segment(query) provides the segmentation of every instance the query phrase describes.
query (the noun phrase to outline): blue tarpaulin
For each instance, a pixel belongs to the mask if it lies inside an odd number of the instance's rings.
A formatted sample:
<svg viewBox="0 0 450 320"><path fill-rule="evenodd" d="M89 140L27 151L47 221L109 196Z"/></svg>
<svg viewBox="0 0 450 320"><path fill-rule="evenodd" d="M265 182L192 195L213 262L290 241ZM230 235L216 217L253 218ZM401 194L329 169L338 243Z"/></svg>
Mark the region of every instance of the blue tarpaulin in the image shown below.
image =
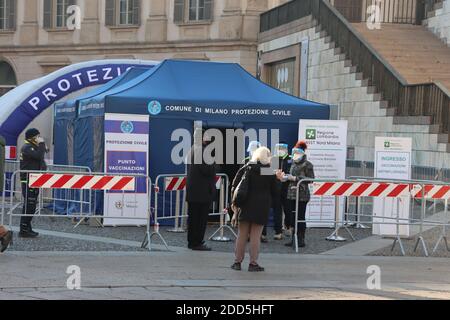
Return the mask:
<svg viewBox="0 0 450 320"><path fill-rule="evenodd" d="M104 115L103 108L92 108L88 110L80 108L80 104L85 100L103 94L113 88L122 86L132 79L149 70L150 66L132 67L121 76L112 80L103 86L94 89L74 99L61 102L55 104L55 124L54 129L55 151L54 164L71 165L89 167L92 172L103 172L103 121ZM57 201L55 207L56 212L61 213L70 212L70 213L79 211L79 205L73 202L66 208L67 204L62 201ZM94 196L98 197L97 201L96 212L98 214L103 212L101 191ZM71 195L71 199L75 198L80 199L79 194ZM68 133L72 133L72 140L69 138ZM65 194L57 194L63 199ZM88 195L84 195L86 201ZM87 212L86 207L82 211Z"/></svg>

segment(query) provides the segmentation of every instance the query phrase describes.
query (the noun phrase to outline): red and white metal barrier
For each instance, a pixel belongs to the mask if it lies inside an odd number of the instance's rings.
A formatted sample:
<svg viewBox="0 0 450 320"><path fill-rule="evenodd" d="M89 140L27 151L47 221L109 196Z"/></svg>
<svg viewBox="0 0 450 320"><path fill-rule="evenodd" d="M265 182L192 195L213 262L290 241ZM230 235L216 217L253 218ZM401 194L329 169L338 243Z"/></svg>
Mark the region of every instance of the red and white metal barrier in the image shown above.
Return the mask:
<svg viewBox="0 0 450 320"><path fill-rule="evenodd" d="M185 190L186 186L186 182L187 178L178 176L179 177L173 176L175 177L166 177L164 181L165 191L180 191ZM216 189L220 189L221 185L221 176L216 176Z"/></svg>
<svg viewBox="0 0 450 320"><path fill-rule="evenodd" d="M424 195L426 199L450 199L450 186L446 185L437 185L427 184L423 185L419 184L380 182L355 182L313 182L313 195L318 196L341 196L364 197L394 198L401 197L410 196L417 199L421 199Z"/></svg>
<svg viewBox="0 0 450 320"><path fill-rule="evenodd" d="M127 191L135 191L136 178L132 176L107 176L95 175L61 174L45 173L41 174L29 173L29 187L32 188L61 189L70 189L93 190Z"/></svg>
<svg viewBox="0 0 450 320"><path fill-rule="evenodd" d="M84 173L69 171L47 171L43 172L23 170L15 170L11 176L11 188L7 197L4 191L3 201L2 220L4 216L9 216L9 226L13 225L13 217L21 217L25 214L19 209L27 200L28 193L37 199L31 199L37 202L34 217L49 217L53 218L64 217L79 218L80 222L86 219L119 219L118 226L121 220L135 220L137 225L147 224L146 238L150 235L150 210L152 181L149 176L128 174L127 175L95 173ZM101 213L98 209L104 191L109 191L120 196L111 211ZM144 180L148 194L147 204L137 211L133 206L137 203L135 190L138 182ZM26 177L29 190L24 200L22 196L22 185L20 177ZM68 211L64 214L56 214L55 209L57 205L61 208L65 207ZM50 197L46 199L41 196L44 191L49 191ZM71 199L71 192L76 192L78 196ZM20 194L20 201L16 202L14 197ZM134 208L135 212L124 212L129 208ZM53 209L44 208L44 198L46 204ZM38 194L32 189L39 189Z"/></svg>
<svg viewBox="0 0 450 320"><path fill-rule="evenodd" d="M387 216L383 213L380 215L364 215L373 218L379 218L379 221L372 221L371 224L390 224L396 226L396 234L392 249L392 251L398 241L402 254L405 255L400 233L400 225L415 225L419 227L418 237L415 246L414 251L416 251L419 244L422 243L424 254L428 257L428 250L424 239L422 235L424 225L437 226L442 226L443 230L439 239L434 249L435 252L441 240L444 240L447 250L450 250L447 242L446 233L446 227L450 224L446 222L426 220L426 200L444 200L445 215L447 216L447 204L450 197L450 184L437 181L409 180L385 180L363 177L344 180L309 179L305 178L297 183L297 199L295 225L299 222L310 222L311 219L298 220L298 212L299 208L298 204L300 184L305 183L309 184L313 196L325 197L327 196L336 197L335 204L335 214L334 221L326 220L335 223L335 229L332 235L326 240L341 241L347 240L339 236L338 232L342 225L354 240L353 236L346 226L346 221L340 217L339 211L338 198L343 197L366 198L364 197L379 198L385 198L396 199L396 205L392 204L392 208L396 208L396 216ZM421 200L421 215L419 219L410 216L400 218L399 204L406 198ZM298 240L296 234L294 233L295 248L298 253ZM363 215L358 212L356 214L358 218ZM390 218L394 222L387 222ZM348 217L348 213L344 214Z"/></svg>
<svg viewBox="0 0 450 320"><path fill-rule="evenodd" d="M425 199L449 199L450 197L450 186L446 185L434 185L428 184L430 185L415 185L412 191L411 192L412 197L417 199L421 199L424 193Z"/></svg>

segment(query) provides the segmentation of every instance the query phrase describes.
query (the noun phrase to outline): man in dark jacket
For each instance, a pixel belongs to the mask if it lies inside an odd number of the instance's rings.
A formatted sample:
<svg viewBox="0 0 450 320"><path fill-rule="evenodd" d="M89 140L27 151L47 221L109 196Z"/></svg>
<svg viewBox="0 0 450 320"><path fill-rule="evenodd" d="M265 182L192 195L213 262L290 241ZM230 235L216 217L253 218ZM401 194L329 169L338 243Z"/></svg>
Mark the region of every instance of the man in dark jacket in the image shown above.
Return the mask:
<svg viewBox="0 0 450 320"><path fill-rule="evenodd" d="M47 169L44 157L47 150L44 140L40 137L40 133L37 129L33 128L26 131L25 136L25 143L21 149L20 156L20 169L27 171L42 171ZM28 238L33 238L38 236L38 233L33 231L31 225L32 217L36 210L36 206L38 201L39 189L28 187L28 173L21 173L21 180L22 194L24 199L24 203L21 220L20 221L20 228L19 237Z"/></svg>
<svg viewBox="0 0 450 320"><path fill-rule="evenodd" d="M206 160L203 153L204 147L208 145L212 138L204 135L202 129L196 129L194 133L194 142L189 155L187 169L186 194L186 200L188 203L188 248L194 250L207 251L212 250L204 244L204 239L210 208L215 196L216 190L215 186L216 168L215 164Z"/></svg>

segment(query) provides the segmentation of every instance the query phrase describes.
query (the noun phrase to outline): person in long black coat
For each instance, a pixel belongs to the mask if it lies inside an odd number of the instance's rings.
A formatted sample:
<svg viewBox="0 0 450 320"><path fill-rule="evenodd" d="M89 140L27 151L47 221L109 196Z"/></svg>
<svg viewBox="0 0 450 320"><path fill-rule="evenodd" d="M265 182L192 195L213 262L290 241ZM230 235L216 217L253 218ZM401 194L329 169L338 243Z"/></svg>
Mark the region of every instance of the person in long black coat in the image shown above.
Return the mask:
<svg viewBox="0 0 450 320"><path fill-rule="evenodd" d="M250 162L239 170L232 184L233 194L247 169L249 172L249 188L245 203L238 208L234 202L233 205L235 214L233 215L232 224L239 223L238 232L238 237L236 241L235 254L235 262L231 267L236 270L241 270L241 264L244 258L247 241L250 235L250 256L249 271L264 271L263 267L259 266L257 262L263 228L267 223L269 218L269 213L272 203L272 199L279 196L279 189L280 183L276 180L281 178L283 174L280 170L276 175L271 169L270 162L270 149L262 147L255 151Z"/></svg>
<svg viewBox="0 0 450 320"><path fill-rule="evenodd" d="M187 234L188 242L188 249L206 251L212 250L204 244L204 237L207 225L208 217L211 205L215 197L216 190L215 186L216 166L214 163L208 163L205 159L203 153L204 147L210 142L210 138L203 134L202 130L197 129L194 133L194 144L190 151L187 169L186 194L186 200L188 203L188 230Z"/></svg>

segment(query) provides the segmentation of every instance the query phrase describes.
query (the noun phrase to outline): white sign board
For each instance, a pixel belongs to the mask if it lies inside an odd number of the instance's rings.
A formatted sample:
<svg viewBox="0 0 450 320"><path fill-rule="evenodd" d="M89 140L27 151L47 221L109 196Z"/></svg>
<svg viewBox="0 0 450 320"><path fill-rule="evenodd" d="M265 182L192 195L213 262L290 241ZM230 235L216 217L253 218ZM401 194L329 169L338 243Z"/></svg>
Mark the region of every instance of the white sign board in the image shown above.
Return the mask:
<svg viewBox="0 0 450 320"><path fill-rule="evenodd" d="M148 176L149 128L149 116L143 115L117 114L105 114L105 172L112 175L115 173L126 174L143 175ZM132 192L119 192L109 191L105 192L104 201L104 225L145 225L148 214L148 191L146 178L136 178L136 189ZM125 217L123 218L108 218L108 216L113 217Z"/></svg>
<svg viewBox="0 0 450 320"><path fill-rule="evenodd" d="M409 180L411 177L411 162L412 142L411 138L387 137L375 137L375 168L374 175L376 179L403 180ZM373 218L374 222L384 222L395 223L398 209L399 219L408 219L410 212L410 196L398 198L374 198L374 208L373 212L374 216L387 217L385 218ZM379 224L377 223L373 225L373 233L385 236L393 236L397 233L395 224ZM409 236L409 225L401 225L399 231L400 235L405 236Z"/></svg>
<svg viewBox="0 0 450 320"><path fill-rule="evenodd" d="M347 148L347 120L300 120L299 129L299 139L306 141L308 146L306 153L309 161L314 165L315 178L340 180L345 179ZM335 197L315 197L313 196L307 207L306 220L313 220L317 221L307 223L308 227L333 227L335 223L325 222L316 222L323 220L334 221L336 208ZM339 211L342 220L344 208L344 202L340 200Z"/></svg>

